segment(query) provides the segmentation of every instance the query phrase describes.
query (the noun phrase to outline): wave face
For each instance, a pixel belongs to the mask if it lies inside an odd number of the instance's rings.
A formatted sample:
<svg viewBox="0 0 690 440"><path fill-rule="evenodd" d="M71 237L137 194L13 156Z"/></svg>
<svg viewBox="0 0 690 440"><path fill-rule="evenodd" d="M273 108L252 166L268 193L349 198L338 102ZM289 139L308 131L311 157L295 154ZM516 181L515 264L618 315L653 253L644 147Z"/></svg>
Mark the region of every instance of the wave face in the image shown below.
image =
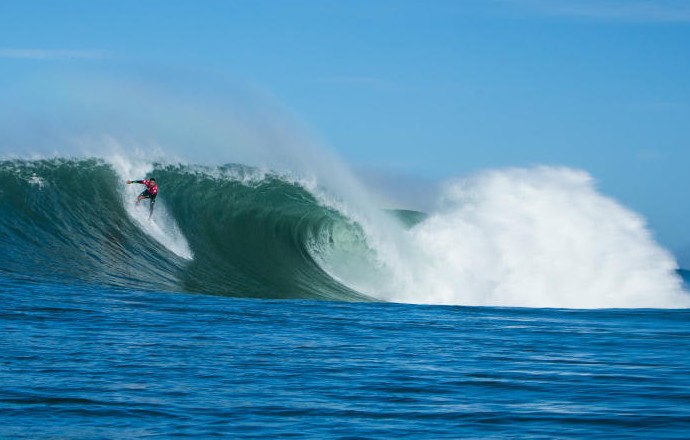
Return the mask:
<svg viewBox="0 0 690 440"><path fill-rule="evenodd" d="M639 216L596 192L589 174L561 168L494 171L448 185L440 209L427 215L410 211L392 211L394 218L378 223L366 220L382 215L358 212L356 207L368 205L330 197L316 182L239 165L215 167L139 164L116 157L108 159L9 160L0 162L0 275L36 280L95 283L120 287L208 293L242 297L331 299L349 301L381 300L414 303L496 306L595 308L690 307L690 296L684 291L674 258L656 244ZM161 187L153 219L148 221L148 207L133 204L142 186L123 184L127 178L137 179L154 175Z"/></svg>
<svg viewBox="0 0 690 440"><path fill-rule="evenodd" d="M198 292L247 297L278 298L316 298L346 300L364 300L368 298L330 277L317 263L319 252L337 246L334 237L361 234L357 227L334 210L321 206L312 194L298 183L279 176L240 166L205 169L182 166L157 166L152 172L162 186L152 221L148 221L147 206L135 208L133 202L143 186L124 184L123 167L98 160L74 160L53 159L34 161L0 161L0 272L11 276L89 282L133 288Z"/></svg>

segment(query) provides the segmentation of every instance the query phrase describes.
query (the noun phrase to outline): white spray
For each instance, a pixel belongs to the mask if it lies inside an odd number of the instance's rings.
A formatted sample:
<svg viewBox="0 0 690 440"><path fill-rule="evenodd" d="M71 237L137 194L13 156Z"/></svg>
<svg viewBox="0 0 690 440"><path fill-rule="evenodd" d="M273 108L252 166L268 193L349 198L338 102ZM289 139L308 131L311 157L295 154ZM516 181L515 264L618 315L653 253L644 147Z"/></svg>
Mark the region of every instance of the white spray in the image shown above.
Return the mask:
<svg viewBox="0 0 690 440"><path fill-rule="evenodd" d="M149 219L148 201L139 205L134 204L141 189L138 185L127 185L126 180L144 178L149 175L153 168L151 164L144 161L133 161L117 154L107 159L113 168L121 179L121 193L125 209L130 218L136 223L141 230L178 256L188 260L193 259L193 254L186 239L177 225L174 219L168 212L165 206L164 196L159 198L156 203L154 215Z"/></svg>
<svg viewBox="0 0 690 440"><path fill-rule="evenodd" d="M639 216L596 191L588 173L562 168L541 167L534 169L517 169L486 172L474 178L456 182L447 186L441 209L411 230L409 239L417 246L418 254L412 256L414 279L404 291L386 298L395 301L419 303L506 306L580 308L663 308L690 307L690 297L681 289L681 282L674 272L677 266L671 255L656 244Z"/></svg>
<svg viewBox="0 0 690 440"><path fill-rule="evenodd" d="M317 182L312 190L322 203L338 209L362 227L372 251L377 281L348 279L360 269L338 271L340 280L380 299L418 303L555 307L690 307L688 296L682 289L673 258L654 241L641 218L595 190L592 180L586 173L560 168L494 171L448 186L442 208L407 234L387 218L342 161L306 136L281 109L272 109L271 99L244 99L254 106L225 106L244 94L219 93L215 82L206 89L191 88L200 97L176 99L144 82L85 81L81 76L77 81L55 79L60 94L40 94L48 109L65 108L58 119L42 124L50 129L38 144L23 138L36 130L20 131L19 139L3 138L12 131L12 117L2 126L3 145L39 145L45 151L67 148L69 134L76 132L91 136L109 133L119 139L153 140L165 145L166 155L208 164L236 162L289 172ZM152 223L132 205L139 189L124 184L125 179L144 177L152 168L148 162L132 160L128 153L129 161L117 156L108 159L123 181L122 195L128 215L148 234L182 258L193 258L189 245L165 207L164 188ZM48 99L67 95L66 102L53 102ZM57 114L51 110L41 115Z"/></svg>

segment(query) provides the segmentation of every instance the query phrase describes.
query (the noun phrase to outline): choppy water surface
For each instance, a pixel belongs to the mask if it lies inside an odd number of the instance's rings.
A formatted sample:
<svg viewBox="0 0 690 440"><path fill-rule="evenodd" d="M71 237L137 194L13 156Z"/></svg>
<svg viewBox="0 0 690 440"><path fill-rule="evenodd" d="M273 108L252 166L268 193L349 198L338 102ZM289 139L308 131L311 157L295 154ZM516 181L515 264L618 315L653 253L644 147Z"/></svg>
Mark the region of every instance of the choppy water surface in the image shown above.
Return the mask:
<svg viewBox="0 0 690 440"><path fill-rule="evenodd" d="M690 429L690 310L588 310L518 309L290 300L240 299L195 294L146 292L122 289L40 283L6 279L0 284L0 438L135 438L183 436L357 438L686 438Z"/></svg>

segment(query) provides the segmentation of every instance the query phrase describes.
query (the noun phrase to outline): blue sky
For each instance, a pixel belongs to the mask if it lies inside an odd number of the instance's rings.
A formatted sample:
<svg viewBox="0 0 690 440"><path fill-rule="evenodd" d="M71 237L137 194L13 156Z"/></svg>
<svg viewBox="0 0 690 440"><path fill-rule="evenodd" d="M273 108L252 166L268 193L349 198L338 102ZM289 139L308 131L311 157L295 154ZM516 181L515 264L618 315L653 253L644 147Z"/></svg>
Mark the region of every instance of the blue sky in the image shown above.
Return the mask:
<svg viewBox="0 0 690 440"><path fill-rule="evenodd" d="M59 1L8 0L0 2L0 85L58 66L81 68L131 69L138 65L161 66L161 71L204 78L203 71L238 78L272 93L321 139L357 168L436 180L465 175L488 168L545 164L587 169L598 181L600 190L646 216L659 241L674 249L689 243L690 205L688 164L690 159L690 1L582 0L329 1L305 0L262 1L182 0Z"/></svg>

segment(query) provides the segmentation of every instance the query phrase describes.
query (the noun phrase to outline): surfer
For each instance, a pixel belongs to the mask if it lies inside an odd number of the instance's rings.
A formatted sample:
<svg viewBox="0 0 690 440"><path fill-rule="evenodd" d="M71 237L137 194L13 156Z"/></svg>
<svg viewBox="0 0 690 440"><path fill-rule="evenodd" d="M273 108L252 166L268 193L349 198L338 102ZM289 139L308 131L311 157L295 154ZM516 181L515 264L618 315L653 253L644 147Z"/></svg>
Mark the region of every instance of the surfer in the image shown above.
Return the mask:
<svg viewBox="0 0 690 440"><path fill-rule="evenodd" d="M127 180L127 184L137 183L145 185L146 189L138 196L136 203L137 205L144 199L150 199L150 213L149 218L151 218L153 211L158 191L157 184L155 178L150 178L147 180Z"/></svg>

